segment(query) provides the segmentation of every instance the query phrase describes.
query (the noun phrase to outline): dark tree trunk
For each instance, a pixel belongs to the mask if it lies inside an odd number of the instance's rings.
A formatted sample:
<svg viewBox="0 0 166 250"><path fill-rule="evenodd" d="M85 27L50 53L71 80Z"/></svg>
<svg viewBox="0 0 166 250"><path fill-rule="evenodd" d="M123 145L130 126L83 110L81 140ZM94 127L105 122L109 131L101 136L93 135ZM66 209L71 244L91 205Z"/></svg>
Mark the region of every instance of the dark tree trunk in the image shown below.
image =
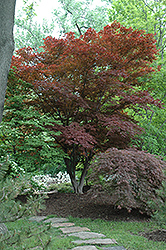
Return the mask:
<svg viewBox="0 0 166 250"><path fill-rule="evenodd" d="M4 102L7 84L7 80L8 74L10 68L11 60L14 48L13 30L14 22L15 6L16 0L0 0L0 123L2 120L4 106Z"/></svg>

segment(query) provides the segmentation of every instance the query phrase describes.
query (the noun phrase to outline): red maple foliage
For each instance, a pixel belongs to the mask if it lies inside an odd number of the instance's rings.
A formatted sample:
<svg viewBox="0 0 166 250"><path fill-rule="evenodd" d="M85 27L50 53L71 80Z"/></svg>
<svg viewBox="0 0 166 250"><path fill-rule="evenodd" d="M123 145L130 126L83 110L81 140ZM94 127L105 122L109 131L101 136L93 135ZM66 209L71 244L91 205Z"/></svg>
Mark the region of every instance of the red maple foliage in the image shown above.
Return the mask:
<svg viewBox="0 0 166 250"><path fill-rule="evenodd" d="M123 208L127 208L129 212L134 208L138 209L142 212L151 213L152 209L149 202L164 202L165 196L165 192L163 196L156 191L162 190L163 182L166 178L164 174L164 170L166 170L166 162L158 158L151 154L144 151L140 151L133 148L119 150L116 148L111 148L102 153L97 154L93 160L91 165L91 169L89 175L89 179L94 185L90 192L94 195L101 195L104 189L109 195L109 198L113 205L120 209Z"/></svg>
<svg viewBox="0 0 166 250"><path fill-rule="evenodd" d="M31 103L55 119L55 123L49 126L50 130L54 131L53 135L57 142L69 156L65 161L75 192L80 192L82 189L83 181L87 171L88 165L94 154L99 151L103 151L111 147L125 148L129 144L131 140L140 130L133 118L130 117L124 109L137 106L143 107L149 104L160 105L158 100L154 100L146 91L141 91L139 87L143 84L139 78L155 70L149 65L156 59L157 52L154 39L152 34L146 34L144 31L128 29L122 26L118 22L114 22L109 26L104 27L104 29L97 33L94 29L89 28L85 34L76 39L73 32L67 33L64 38L57 39L50 36L44 39L44 45L40 53L29 47L25 48L19 50L12 60L12 66L15 66L15 71L19 78L31 84L35 93ZM81 178L79 183L77 183L75 173L76 167L81 161L83 165L83 169Z"/></svg>

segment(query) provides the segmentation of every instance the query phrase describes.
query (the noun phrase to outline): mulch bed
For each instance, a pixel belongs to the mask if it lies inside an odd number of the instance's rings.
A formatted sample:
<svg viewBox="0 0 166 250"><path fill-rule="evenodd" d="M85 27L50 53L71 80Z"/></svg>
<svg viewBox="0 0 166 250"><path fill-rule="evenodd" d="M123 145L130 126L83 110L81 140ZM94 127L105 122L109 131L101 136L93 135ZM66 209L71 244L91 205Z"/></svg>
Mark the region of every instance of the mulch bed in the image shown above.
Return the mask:
<svg viewBox="0 0 166 250"><path fill-rule="evenodd" d="M46 208L43 212L42 210L42 215L46 215L55 214L58 216L66 217L70 215L73 217L86 218L97 219L99 218L104 220L108 220L133 221L142 221L150 219L148 218L150 217L145 214L140 214L138 210L134 210L133 209L131 213L126 212L128 211L124 209L119 210L115 209L108 201L105 197L98 197L92 198L87 194L62 193L57 193L53 194L47 196L50 197L47 199L45 203Z"/></svg>

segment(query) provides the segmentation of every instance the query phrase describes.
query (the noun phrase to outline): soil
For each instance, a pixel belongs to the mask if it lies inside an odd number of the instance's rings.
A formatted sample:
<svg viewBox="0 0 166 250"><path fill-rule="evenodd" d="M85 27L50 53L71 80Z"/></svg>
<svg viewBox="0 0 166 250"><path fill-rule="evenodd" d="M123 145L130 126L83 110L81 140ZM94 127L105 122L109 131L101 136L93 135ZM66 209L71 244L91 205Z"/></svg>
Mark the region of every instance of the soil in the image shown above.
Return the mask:
<svg viewBox="0 0 166 250"><path fill-rule="evenodd" d="M124 209L116 209L110 204L109 197L105 196L97 197L92 197L88 192L83 194L63 193L59 193L49 194L45 202L45 210L41 211L40 215L46 215L55 214L56 216L65 217L71 216L81 218L91 218L92 220L100 218L101 219L111 221L111 220L118 221L136 221L141 222L150 220L150 217L146 214L141 214L138 210L134 209L129 213ZM162 241L166 242L166 230L157 230L152 232L144 233L139 234L151 240L156 241Z"/></svg>

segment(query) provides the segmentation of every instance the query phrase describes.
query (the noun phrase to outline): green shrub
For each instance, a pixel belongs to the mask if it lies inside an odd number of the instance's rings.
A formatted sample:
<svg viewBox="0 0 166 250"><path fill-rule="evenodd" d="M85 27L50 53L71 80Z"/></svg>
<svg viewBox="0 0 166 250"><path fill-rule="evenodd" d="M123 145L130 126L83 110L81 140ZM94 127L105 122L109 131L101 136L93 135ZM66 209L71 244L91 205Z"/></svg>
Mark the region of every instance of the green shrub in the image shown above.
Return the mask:
<svg viewBox="0 0 166 250"><path fill-rule="evenodd" d="M0 164L0 224L2 223L13 222L18 221L18 219L24 218L29 215L34 215L43 208L43 200L44 196L38 195L31 195L34 187L31 183L30 178L21 175L17 178L7 177L7 173L9 169L11 163L7 157L5 162ZM19 246L21 247L22 242L21 241L21 234L25 234L24 229L18 230L18 232L16 229L12 231L7 231L1 234L0 235L0 243L1 249L7 249L11 246L17 247ZM24 194L25 192L28 193L27 202L24 204L18 201L18 196ZM27 236L30 237L33 235L32 231L29 227L29 229L26 233ZM36 233L36 228L35 231Z"/></svg>
<svg viewBox="0 0 166 250"><path fill-rule="evenodd" d="M158 191L158 195L163 198L158 201L149 201L149 205L154 212L153 211L152 217L160 226L165 225L166 225L166 180L164 180L163 183L163 188L159 190Z"/></svg>

